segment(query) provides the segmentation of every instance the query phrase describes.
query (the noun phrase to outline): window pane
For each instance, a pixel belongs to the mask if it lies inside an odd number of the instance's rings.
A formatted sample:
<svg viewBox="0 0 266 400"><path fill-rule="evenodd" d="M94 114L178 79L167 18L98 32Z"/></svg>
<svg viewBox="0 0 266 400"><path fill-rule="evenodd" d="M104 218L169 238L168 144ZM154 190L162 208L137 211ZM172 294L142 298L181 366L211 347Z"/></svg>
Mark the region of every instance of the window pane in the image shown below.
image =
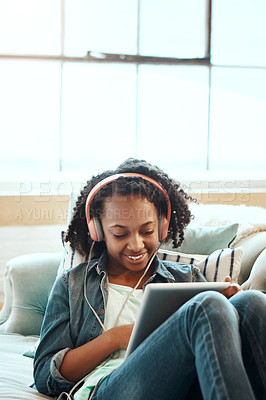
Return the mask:
<svg viewBox="0 0 266 400"><path fill-rule="evenodd" d="M205 57L206 35L206 0L141 0L141 7L140 32L140 53L143 55L155 55L159 56L187 58L192 57Z"/></svg>
<svg viewBox="0 0 266 400"><path fill-rule="evenodd" d="M75 64L66 64L64 68L63 113L63 170L68 172L83 171L85 175L116 167L118 163L130 156L135 156L135 130L136 78L135 67L131 65Z"/></svg>
<svg viewBox="0 0 266 400"><path fill-rule="evenodd" d="M266 156L265 152L266 144L266 115L265 111L266 107L266 71L253 69L234 69L214 68L212 74L211 129L210 154L210 163L211 169L217 169L252 170L261 169L266 170Z"/></svg>
<svg viewBox="0 0 266 400"><path fill-rule="evenodd" d="M1 111L0 126L1 137L0 156L0 167L1 173L16 173L31 172L29 173L57 171L59 162L58 157L59 151L58 147L59 141L59 114L60 84L60 65L53 63L30 62L16 61L0 61L0 107Z"/></svg>
<svg viewBox="0 0 266 400"><path fill-rule="evenodd" d="M0 0L0 53L7 54L36 54L41 55L46 54L55 55L61 53L60 37L61 31L60 0Z"/></svg>
<svg viewBox="0 0 266 400"><path fill-rule="evenodd" d="M208 69L204 67L141 66L140 71L139 96L139 133L138 146L140 158L146 158L153 162L158 163L168 171L185 170L198 169L202 170L206 169L208 106Z"/></svg>
<svg viewBox="0 0 266 400"><path fill-rule="evenodd" d="M85 56L87 52L93 50L99 52L122 53L136 53L137 33L137 0L103 0L99 1L91 0L66 0L66 9L65 54L72 56Z"/></svg>
<svg viewBox="0 0 266 400"><path fill-rule="evenodd" d="M265 0L213 0L213 4L212 49L212 63L222 65L266 65L266 4Z"/></svg>

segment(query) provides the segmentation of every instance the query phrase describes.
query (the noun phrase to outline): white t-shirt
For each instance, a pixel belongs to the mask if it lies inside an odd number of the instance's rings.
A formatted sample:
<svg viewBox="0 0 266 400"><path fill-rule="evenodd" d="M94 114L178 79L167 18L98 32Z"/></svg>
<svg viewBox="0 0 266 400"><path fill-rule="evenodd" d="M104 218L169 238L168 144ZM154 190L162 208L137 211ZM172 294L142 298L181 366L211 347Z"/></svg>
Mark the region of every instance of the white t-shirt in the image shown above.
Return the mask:
<svg viewBox="0 0 266 400"><path fill-rule="evenodd" d="M124 304L126 298L133 289L130 287L116 284L108 283L108 292L109 292L105 315L104 325L107 331L116 325L118 326L135 323L136 318L141 302L144 293L143 289L137 289L132 293L127 301L118 321L116 322L117 317ZM87 400L90 393L99 380L108 375L124 361L126 350L120 350L115 352L112 358L96 367L86 378L82 387L78 390L74 396L74 400Z"/></svg>

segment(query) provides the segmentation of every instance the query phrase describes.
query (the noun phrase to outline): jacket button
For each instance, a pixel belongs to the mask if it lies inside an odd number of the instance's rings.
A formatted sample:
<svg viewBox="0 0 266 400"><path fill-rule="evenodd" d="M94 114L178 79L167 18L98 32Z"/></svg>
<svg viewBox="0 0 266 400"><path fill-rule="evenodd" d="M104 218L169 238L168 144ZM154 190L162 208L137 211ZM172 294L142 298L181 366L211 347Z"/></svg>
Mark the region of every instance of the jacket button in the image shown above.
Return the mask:
<svg viewBox="0 0 266 400"><path fill-rule="evenodd" d="M105 311L103 311L105 310L101 308L99 311L99 314L102 315L103 315Z"/></svg>

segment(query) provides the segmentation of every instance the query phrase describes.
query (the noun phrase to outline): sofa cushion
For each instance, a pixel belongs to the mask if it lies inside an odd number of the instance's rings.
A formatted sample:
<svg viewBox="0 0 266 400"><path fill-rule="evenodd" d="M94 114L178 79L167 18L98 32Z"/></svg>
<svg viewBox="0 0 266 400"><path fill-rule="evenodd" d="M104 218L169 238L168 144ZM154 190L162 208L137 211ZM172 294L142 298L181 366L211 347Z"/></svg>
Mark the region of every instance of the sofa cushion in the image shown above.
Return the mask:
<svg viewBox="0 0 266 400"><path fill-rule="evenodd" d="M259 232L244 238L238 242L238 245L243 247L244 251L241 265L241 269L239 277L239 284L242 284L249 279L251 273L256 262L260 256L261 253L265 250L266 242L266 232ZM261 284L260 286L254 288L261 288ZM266 286L264 286L264 290L266 290ZM259 281L256 279L257 283Z"/></svg>
<svg viewBox="0 0 266 400"><path fill-rule="evenodd" d="M1 333L0 338L0 396L1 399L10 400L30 400L53 399L38 392L32 387L33 381L33 360L30 358L22 356L26 349L34 345L36 338L35 336L24 336L16 334L7 334Z"/></svg>
<svg viewBox="0 0 266 400"><path fill-rule="evenodd" d="M6 276L5 278L12 290L11 304L5 306L5 315L6 321L0 325L0 332L15 332L24 335L39 335L40 329L49 295L56 276L61 255L61 253L38 253L16 257L9 261L6 268Z"/></svg>
<svg viewBox="0 0 266 400"><path fill-rule="evenodd" d="M184 236L184 240L181 246L176 250L183 253L204 254L202 255L210 254L215 251L219 249L230 247L230 245L234 240L237 234L238 224L234 223L223 226L212 227L202 226L189 226L185 229ZM162 247L169 250L173 250L172 245L170 244L163 244Z"/></svg>
<svg viewBox="0 0 266 400"><path fill-rule="evenodd" d="M186 254L175 251L168 251L161 248L158 252L158 257L163 260L176 261L187 264L192 264L197 266L203 274L206 277L207 281L212 281L216 282L220 281L224 281L226 276L230 276L233 283L238 283L238 277L240 272L242 256L243 256L243 248L240 246L234 249L229 249L229 248L217 250L209 255Z"/></svg>

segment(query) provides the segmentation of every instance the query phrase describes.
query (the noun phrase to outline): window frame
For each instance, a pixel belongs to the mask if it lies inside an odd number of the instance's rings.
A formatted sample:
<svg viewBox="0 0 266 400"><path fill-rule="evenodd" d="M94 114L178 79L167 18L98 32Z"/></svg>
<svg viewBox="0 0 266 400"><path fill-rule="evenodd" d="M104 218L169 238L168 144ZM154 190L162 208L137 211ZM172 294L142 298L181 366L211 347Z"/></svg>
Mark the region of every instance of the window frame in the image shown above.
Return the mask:
<svg viewBox="0 0 266 400"><path fill-rule="evenodd" d="M61 54L57 55L40 55L26 54L22 55L16 54L0 54L0 59L13 60L51 61L60 63L61 69L60 95L61 99L60 106L60 118L59 135L60 149L58 171L54 174L63 173L62 158L62 100L63 70L64 64L69 63L127 63L136 65L136 84L138 93L138 69L140 65L150 64L151 65L192 66L201 66L208 67L209 71L208 94L208 113L207 117L208 123L206 161L205 172L210 172L210 151L209 147L210 137L210 123L211 101L211 90L212 86L211 77L213 67L234 68L238 68L241 66L230 65L222 66L212 63L211 59L212 39L212 14L213 0L206 0L206 37L205 56L197 58L181 58L167 57L145 56L139 54L140 32L139 19L140 21L140 10L141 0L136 1L138 5L137 48L137 54L125 54L103 53L97 53L92 51L88 51L87 55L83 57L73 57L65 56L64 48L65 46L65 1L61 0ZM245 68L254 68L254 66L248 66ZM138 136L136 123L136 138Z"/></svg>

